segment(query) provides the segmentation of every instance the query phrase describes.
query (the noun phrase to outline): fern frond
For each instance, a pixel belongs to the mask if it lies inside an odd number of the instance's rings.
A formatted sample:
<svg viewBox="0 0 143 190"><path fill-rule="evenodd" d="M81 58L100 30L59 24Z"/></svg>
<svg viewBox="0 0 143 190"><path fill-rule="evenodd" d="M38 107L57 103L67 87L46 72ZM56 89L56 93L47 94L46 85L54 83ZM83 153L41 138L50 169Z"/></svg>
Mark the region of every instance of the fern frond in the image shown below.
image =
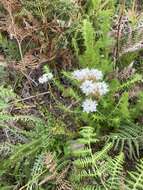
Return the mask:
<svg viewBox="0 0 143 190"><path fill-rule="evenodd" d="M137 82L140 82L142 80L142 76L140 74L137 74L133 75L131 79L126 82L122 84L118 87L117 86L117 90L122 90L127 88L127 89L131 87L131 86Z"/></svg>
<svg viewBox="0 0 143 190"><path fill-rule="evenodd" d="M92 47L93 49L94 43L94 37L95 33L92 25L89 21L90 20L85 19L83 22L83 36L86 49L87 52L91 50Z"/></svg>
<svg viewBox="0 0 143 190"><path fill-rule="evenodd" d="M143 189L143 160L139 160L141 161L138 163L135 171L129 172L129 175L126 181L126 189L128 190L132 190L130 189L135 190L139 190Z"/></svg>
<svg viewBox="0 0 143 190"><path fill-rule="evenodd" d="M0 159L2 159L8 156L9 156L9 153L10 155L13 150L12 144L11 146L9 143L1 143L0 146Z"/></svg>
<svg viewBox="0 0 143 190"><path fill-rule="evenodd" d="M79 159L75 161L74 160L74 165L80 168L84 168L89 166L92 165L93 161L91 157L87 157L87 155L85 158Z"/></svg>
<svg viewBox="0 0 143 190"><path fill-rule="evenodd" d="M78 157L80 157L82 154L82 156L86 156L91 154L91 149L87 148L86 146L85 148L81 148L77 150L73 150L73 156Z"/></svg>
<svg viewBox="0 0 143 190"><path fill-rule="evenodd" d="M120 127L117 131L109 135L110 136L105 136L106 142L112 142L113 144L114 150L120 150L121 152L127 149L129 154L130 159L131 158L134 158L139 157L139 152L140 146L142 142L143 136L143 130L141 126L131 124L129 125L124 125Z"/></svg>
<svg viewBox="0 0 143 190"><path fill-rule="evenodd" d="M108 165L109 169L109 176L110 176L108 180L107 179L107 183L108 189L120 190L118 189L120 189L119 185L120 186L121 177L123 170L123 162L124 156L122 152L120 155L113 159L109 161Z"/></svg>
<svg viewBox="0 0 143 190"><path fill-rule="evenodd" d="M14 121L18 121L19 120L27 122L28 121L32 121L36 123L37 122L41 122L41 120L40 119L33 116L23 115L16 115L14 116L6 114L0 114L0 121L11 121L9 120Z"/></svg>
<svg viewBox="0 0 143 190"><path fill-rule="evenodd" d="M82 31L84 42L85 50L84 54L80 56L80 62L83 67L86 66L90 67L94 67L98 62L99 64L99 55L96 54L99 53L96 48L96 52L95 54L94 45L95 37L95 33L94 29L92 25L88 19L85 19L83 22Z"/></svg>
<svg viewBox="0 0 143 190"><path fill-rule="evenodd" d="M142 43L143 34L142 36L143 27L137 27L134 29L130 30L130 32L123 36L120 41L120 56L124 56L122 55L138 51L142 49L143 48Z"/></svg>
<svg viewBox="0 0 143 190"><path fill-rule="evenodd" d="M33 140L32 142L22 145L20 145L17 147L16 148L11 156L6 160L2 162L1 163L1 171L3 172L8 171L6 170L12 168L10 167L15 167L13 166L25 157L33 154L38 151L38 150L41 145L40 142L41 144L41 139L35 139L37 140Z"/></svg>
<svg viewBox="0 0 143 190"><path fill-rule="evenodd" d="M82 186L78 186L77 185L76 190L97 190L97 188L92 185L80 185ZM98 188L98 190L99 190L99 189Z"/></svg>
<svg viewBox="0 0 143 190"><path fill-rule="evenodd" d="M96 135L94 132L94 128L87 126L88 127L83 127L79 133L80 134L82 138L80 138L79 137L78 142L82 144L87 144L88 146L88 144L97 142Z"/></svg>
<svg viewBox="0 0 143 190"><path fill-rule="evenodd" d="M0 110L2 110L3 108L3 110L8 107L9 107L9 102L14 99L16 98L16 94L15 94L10 86L8 87L4 87L3 85L1 86L0 87L0 93L1 91L0 98Z"/></svg>
<svg viewBox="0 0 143 190"><path fill-rule="evenodd" d="M42 174L44 162L43 163L44 158L43 154L40 154L40 156L39 154L35 160L34 164L31 171L31 181L30 179L27 186L27 190L33 189L33 187L38 188L38 180L39 178Z"/></svg>
<svg viewBox="0 0 143 190"><path fill-rule="evenodd" d="M34 164L31 171L31 175L32 177L38 174L39 172L40 174L43 168L43 164L44 156L45 155L41 154L40 155L39 154L35 160Z"/></svg>

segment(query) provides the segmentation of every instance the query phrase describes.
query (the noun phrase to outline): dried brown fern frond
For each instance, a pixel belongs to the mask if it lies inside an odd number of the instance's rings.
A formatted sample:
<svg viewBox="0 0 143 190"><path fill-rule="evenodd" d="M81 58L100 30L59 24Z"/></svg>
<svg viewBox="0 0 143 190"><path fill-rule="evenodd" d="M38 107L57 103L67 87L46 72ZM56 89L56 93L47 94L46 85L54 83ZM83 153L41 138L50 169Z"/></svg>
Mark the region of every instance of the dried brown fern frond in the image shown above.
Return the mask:
<svg viewBox="0 0 143 190"><path fill-rule="evenodd" d="M19 0L0 0L0 2L6 10L10 13L14 12L21 9L21 4Z"/></svg>
<svg viewBox="0 0 143 190"><path fill-rule="evenodd" d="M138 51L143 48L143 26L139 26L141 27L138 27L128 33L121 38L120 43L120 56L124 55L125 54L130 52L134 52Z"/></svg>
<svg viewBox="0 0 143 190"><path fill-rule="evenodd" d="M129 98L132 98L130 99L134 98L138 97L138 96L143 90L143 86L140 84L136 84L136 85L132 87L129 91Z"/></svg>
<svg viewBox="0 0 143 190"><path fill-rule="evenodd" d="M115 48L115 50L114 54L116 54L116 58L119 57L123 56L125 54L135 52L141 50L143 47L143 13L142 13L137 10L130 10L126 11L125 6L123 6L122 11L122 13L120 13L113 19L113 23L111 35L116 39L116 44L114 44Z"/></svg>
<svg viewBox="0 0 143 190"><path fill-rule="evenodd" d="M49 172L50 174L47 176L40 182L39 183L40 186L48 182L48 181L55 180L57 177L57 168L56 170L57 164L55 160L53 155L49 152L45 155L45 159L44 162L45 166Z"/></svg>
<svg viewBox="0 0 143 190"><path fill-rule="evenodd" d="M49 57L42 53L40 53L40 48L36 48L38 49L34 49L27 52L25 54L23 57L23 60L16 62L10 62L8 66L10 66L8 67L17 71L21 71L27 73L30 71L31 73L36 69L37 69L42 66L42 65L55 59L56 55L54 55L51 57ZM24 61L24 66L23 64Z"/></svg>
<svg viewBox="0 0 143 190"><path fill-rule="evenodd" d="M63 182L59 184L56 190L73 190L73 189L68 181L64 180L66 181L61 181Z"/></svg>
<svg viewBox="0 0 143 190"><path fill-rule="evenodd" d="M68 170L69 172L70 165L68 165L65 169L60 172L59 172L57 168L58 166L55 160L55 158L53 154L49 152L48 152L45 157L44 164L45 162L45 166L49 172L49 175L44 178L44 179L39 182L39 184L40 186L50 181L53 181L57 188L57 190L72 190L70 183L65 179L67 175Z"/></svg>
<svg viewBox="0 0 143 190"><path fill-rule="evenodd" d="M71 184L66 180L65 179L66 176L68 171L69 171L70 165L68 165L57 177L56 182L57 186L57 190L72 190Z"/></svg>
<svg viewBox="0 0 143 190"><path fill-rule="evenodd" d="M119 68L117 68L113 71L115 72L111 72L108 76L110 81L111 80L115 78L116 78L120 81L124 81L127 80L133 76L136 70L135 69L133 66L134 62L133 62L126 67L124 67L124 68L119 70Z"/></svg>
<svg viewBox="0 0 143 190"><path fill-rule="evenodd" d="M133 67L133 61L129 66L125 67L119 72L116 73L116 77L121 81L127 80L128 79L135 73L135 69Z"/></svg>
<svg viewBox="0 0 143 190"><path fill-rule="evenodd" d="M120 57L125 54L139 51L142 49L143 49L143 40L138 43L134 44L130 44L130 46L126 47L124 47L124 48L120 54Z"/></svg>
<svg viewBox="0 0 143 190"><path fill-rule="evenodd" d="M54 155L53 155L49 152L48 152L45 157L44 163L47 169L51 172L55 172L57 165L56 161L55 160Z"/></svg>

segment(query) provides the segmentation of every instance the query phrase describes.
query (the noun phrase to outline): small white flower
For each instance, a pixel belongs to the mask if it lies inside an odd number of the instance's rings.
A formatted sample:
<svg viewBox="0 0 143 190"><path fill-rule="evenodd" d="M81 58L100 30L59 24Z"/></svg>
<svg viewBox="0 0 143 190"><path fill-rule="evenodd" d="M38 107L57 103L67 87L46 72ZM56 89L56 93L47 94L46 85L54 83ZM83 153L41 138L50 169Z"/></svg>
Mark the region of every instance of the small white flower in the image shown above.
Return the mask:
<svg viewBox="0 0 143 190"><path fill-rule="evenodd" d="M65 27L66 23L64 20L57 19L57 23L58 23L60 27Z"/></svg>
<svg viewBox="0 0 143 190"><path fill-rule="evenodd" d="M91 71L87 68L79 70L77 70L72 73L73 77L78 80L81 81L86 79L90 72Z"/></svg>
<svg viewBox="0 0 143 190"><path fill-rule="evenodd" d="M53 78L53 74L50 72L45 75L47 75L48 81L52 79Z"/></svg>
<svg viewBox="0 0 143 190"><path fill-rule="evenodd" d="M78 80L82 80L83 77L80 70L75 70L72 74L73 77Z"/></svg>
<svg viewBox="0 0 143 190"><path fill-rule="evenodd" d="M91 69L90 72L90 77L97 80L101 80L103 77L102 71L100 71L96 69Z"/></svg>
<svg viewBox="0 0 143 190"><path fill-rule="evenodd" d="M45 73L44 75L43 75L38 79L39 83L43 84L47 82L48 80L48 79Z"/></svg>
<svg viewBox="0 0 143 190"><path fill-rule="evenodd" d="M49 73L44 74L38 79L39 83L43 84L49 81L53 78L53 74L49 72Z"/></svg>
<svg viewBox="0 0 143 190"><path fill-rule="evenodd" d="M100 96L104 95L109 91L108 86L105 82L94 82L91 80L86 80L81 84L80 88L82 91L86 96L90 95L99 94Z"/></svg>
<svg viewBox="0 0 143 190"><path fill-rule="evenodd" d="M71 21L70 20L68 21L63 20L59 19L56 20L60 27L66 27L67 28L71 26Z"/></svg>
<svg viewBox="0 0 143 190"><path fill-rule="evenodd" d="M85 95L87 96L93 93L94 91L94 87L95 85L92 80L85 80L80 87L80 88Z"/></svg>
<svg viewBox="0 0 143 190"><path fill-rule="evenodd" d="M97 103L94 99L94 101L91 99L86 99L83 103L82 105L83 109L84 112L88 113L92 112L96 112L97 110Z"/></svg>
<svg viewBox="0 0 143 190"><path fill-rule="evenodd" d="M10 33L9 36L12 41L14 38L14 34Z"/></svg>
<svg viewBox="0 0 143 190"><path fill-rule="evenodd" d="M78 80L80 81L87 80L96 80L94 81L100 80L104 77L103 76L102 72L96 69L92 69L86 68L85 69L77 70L72 73L73 77Z"/></svg>
<svg viewBox="0 0 143 190"><path fill-rule="evenodd" d="M109 91L108 86L105 82L100 82L96 83L94 88L95 92L99 93L101 96L104 95Z"/></svg>

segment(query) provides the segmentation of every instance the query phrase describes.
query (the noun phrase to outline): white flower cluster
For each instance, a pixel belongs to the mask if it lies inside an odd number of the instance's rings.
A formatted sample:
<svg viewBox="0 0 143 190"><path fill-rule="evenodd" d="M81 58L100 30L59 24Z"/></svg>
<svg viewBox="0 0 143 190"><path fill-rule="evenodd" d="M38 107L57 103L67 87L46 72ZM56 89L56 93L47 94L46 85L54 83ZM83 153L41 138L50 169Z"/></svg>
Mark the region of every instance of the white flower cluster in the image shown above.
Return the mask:
<svg viewBox="0 0 143 190"><path fill-rule="evenodd" d="M82 105L83 109L84 112L88 113L92 112L96 112L97 108L97 101L90 99L86 99L83 103Z"/></svg>
<svg viewBox="0 0 143 190"><path fill-rule="evenodd" d="M78 80L80 81L91 80L100 80L104 77L103 76L102 72L96 69L92 69L86 68L85 69L77 70L72 73L73 77Z"/></svg>
<svg viewBox="0 0 143 190"><path fill-rule="evenodd" d="M92 112L96 112L97 110L97 106L98 104L96 99L100 99L98 98L104 95L109 91L108 86L105 81L100 81L103 79L103 75L102 72L96 69L92 69L86 68L85 69L77 70L72 73L72 76L81 83L80 89L88 98L84 101L82 105L83 109L83 111L88 113Z"/></svg>
<svg viewBox="0 0 143 190"><path fill-rule="evenodd" d="M49 73L43 74L38 80L40 84L43 84L49 81L53 78L53 74L50 72Z"/></svg>
<svg viewBox="0 0 143 190"><path fill-rule="evenodd" d="M80 88L82 91L86 96L93 95L100 96L105 95L108 91L108 85L104 82L94 82L91 80L86 80L81 84Z"/></svg>

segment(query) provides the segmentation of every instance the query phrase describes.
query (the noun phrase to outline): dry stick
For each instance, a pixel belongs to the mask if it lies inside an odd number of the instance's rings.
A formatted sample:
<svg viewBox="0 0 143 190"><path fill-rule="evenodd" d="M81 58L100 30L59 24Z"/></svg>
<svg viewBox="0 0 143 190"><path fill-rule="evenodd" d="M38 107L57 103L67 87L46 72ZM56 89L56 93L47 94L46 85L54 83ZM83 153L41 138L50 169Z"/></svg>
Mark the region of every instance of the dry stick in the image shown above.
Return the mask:
<svg viewBox="0 0 143 190"><path fill-rule="evenodd" d="M49 90L48 92L39 93L39 94L33 96L29 96L29 97L18 100L12 102L12 104L20 102L31 99L41 96L48 94L50 94Z"/></svg>
<svg viewBox="0 0 143 190"><path fill-rule="evenodd" d="M15 101L11 102L12 106L10 110L11 110L10 113L12 110L14 106L13 104L27 100L35 98L41 96L51 93L49 92L44 92L42 93L41 93L37 95L33 96L28 96L30 97L25 98Z"/></svg>
<svg viewBox="0 0 143 190"><path fill-rule="evenodd" d="M125 0L122 0L121 4L120 15L118 24L117 33L117 42L116 53L115 58L117 61L119 54L119 49L120 35L121 24L123 15L124 15L125 4Z"/></svg>

